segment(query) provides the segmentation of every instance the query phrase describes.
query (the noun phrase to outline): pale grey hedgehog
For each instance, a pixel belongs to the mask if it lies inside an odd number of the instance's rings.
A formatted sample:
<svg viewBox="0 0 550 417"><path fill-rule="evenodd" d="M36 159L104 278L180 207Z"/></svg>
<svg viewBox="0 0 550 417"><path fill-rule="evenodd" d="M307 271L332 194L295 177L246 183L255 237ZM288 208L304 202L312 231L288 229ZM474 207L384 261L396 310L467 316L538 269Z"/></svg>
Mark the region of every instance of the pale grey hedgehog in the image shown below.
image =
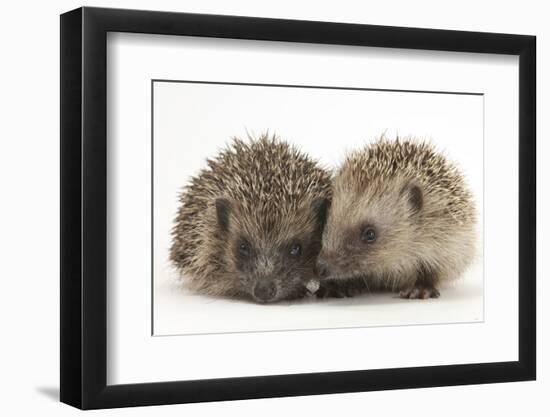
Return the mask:
<svg viewBox="0 0 550 417"><path fill-rule="evenodd" d="M246 298L263 303L298 298L306 295L306 286L314 276L315 261L321 246L321 239L327 204L331 192L330 175L314 161L287 143L266 134L255 140L244 141L236 139L215 158L207 161L208 167L193 178L180 197L181 204L175 222L170 257L186 282L196 291L210 295Z"/></svg>
<svg viewBox="0 0 550 417"><path fill-rule="evenodd" d="M368 147L350 154L333 178L333 196L323 235L322 250L318 258L318 271L325 288L331 288L338 295L352 295L358 291L373 289L387 289L398 292L402 298L434 298L439 296L439 285L460 276L473 259L476 243L474 201L459 170L427 143L413 139L391 141L383 138Z"/></svg>

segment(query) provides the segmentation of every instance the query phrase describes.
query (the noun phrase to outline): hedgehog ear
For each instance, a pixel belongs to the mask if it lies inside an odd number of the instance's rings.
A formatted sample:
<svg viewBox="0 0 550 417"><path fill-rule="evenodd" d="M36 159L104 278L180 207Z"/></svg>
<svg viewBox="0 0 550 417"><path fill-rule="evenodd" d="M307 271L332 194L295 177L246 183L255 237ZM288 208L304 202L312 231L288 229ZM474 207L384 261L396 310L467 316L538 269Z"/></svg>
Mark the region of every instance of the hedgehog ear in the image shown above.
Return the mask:
<svg viewBox="0 0 550 417"><path fill-rule="evenodd" d="M229 218L231 210L231 205L228 199L223 198L219 198L215 200L216 213L218 224L221 229L225 232L227 232L229 228Z"/></svg>
<svg viewBox="0 0 550 417"><path fill-rule="evenodd" d="M330 206L330 201L328 198L320 197L314 200L312 204L312 209L318 222L320 226L324 226L327 216L328 210Z"/></svg>
<svg viewBox="0 0 550 417"><path fill-rule="evenodd" d="M407 200L408 205L410 208L413 214L420 212L423 206L424 201L423 197L423 193L421 189L418 185L412 184L407 184L402 191L402 195L404 195Z"/></svg>

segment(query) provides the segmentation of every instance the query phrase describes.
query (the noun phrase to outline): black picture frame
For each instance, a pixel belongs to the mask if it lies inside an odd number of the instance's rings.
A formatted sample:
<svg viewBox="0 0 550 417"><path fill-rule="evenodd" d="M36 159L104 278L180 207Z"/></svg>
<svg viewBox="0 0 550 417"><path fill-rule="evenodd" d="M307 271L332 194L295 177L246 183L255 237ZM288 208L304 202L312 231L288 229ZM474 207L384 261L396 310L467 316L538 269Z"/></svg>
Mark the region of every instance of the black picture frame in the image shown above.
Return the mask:
<svg viewBox="0 0 550 417"><path fill-rule="evenodd" d="M536 38L532 36L303 21L230 16L93 8L83 7L61 15L61 304L60 312L61 328L61 402L85 409L274 397L532 380L536 377ZM519 304L519 361L507 362L264 376L123 385L106 385L107 352L106 333L107 324L106 245L107 241L106 106L106 38L108 32L122 32L328 44L517 55L519 59Z"/></svg>

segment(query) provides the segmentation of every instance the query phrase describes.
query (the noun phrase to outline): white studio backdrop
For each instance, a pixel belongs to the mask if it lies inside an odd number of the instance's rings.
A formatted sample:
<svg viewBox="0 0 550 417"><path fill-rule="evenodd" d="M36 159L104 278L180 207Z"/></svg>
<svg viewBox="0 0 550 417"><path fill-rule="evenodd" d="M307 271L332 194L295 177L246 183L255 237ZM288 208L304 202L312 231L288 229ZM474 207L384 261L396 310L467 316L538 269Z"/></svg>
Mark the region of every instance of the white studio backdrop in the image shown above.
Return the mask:
<svg viewBox="0 0 550 417"><path fill-rule="evenodd" d="M483 95L360 90L191 83L154 81L153 86L153 164L154 208L153 251L154 273L153 334L162 335L354 327L378 325L400 325L470 322L483 321L483 274L482 255L484 154ZM443 289L443 296L437 300L400 300L390 293L336 300L309 300L265 306L247 302L220 299L194 294L180 285L176 272L169 261L170 234L178 207L178 195L184 185L206 165L206 158L213 157L236 136L246 140L247 134L254 136L267 131L276 134L320 162L325 168L336 169L348 152L360 148L384 134L390 138L414 134L431 142L461 169L474 196L479 220L478 252L471 269L451 288Z"/></svg>
<svg viewBox="0 0 550 417"><path fill-rule="evenodd" d="M62 416L77 416L83 413L58 402L59 386L59 170L59 14L82 5L80 0L41 1L26 1L3 4L4 21L0 28L3 50L3 63L0 72L6 81L2 95L4 152L0 153L3 193L1 242L4 255L1 264L4 298L0 306L4 338L1 348L3 376L0 386L5 394L0 409L3 415L36 414ZM343 0L331 2L283 0L260 2L252 0L188 0L184 3L174 0L87 0L86 5L186 12L257 16L447 29L531 34L537 36L538 156L538 213L550 212L550 165L542 163L550 158L548 118L543 117L548 108L550 84L543 74L548 73L550 54L550 30L547 3L534 0L515 2L464 0L457 4L433 0L369 2ZM370 414L379 415L441 416L442 410L447 417L497 414L504 417L521 415L548 416L547 392L550 388L550 363L543 354L549 350L550 304L542 301L549 288L550 263L548 259L550 224L549 216L540 216L538 223L539 276L538 331L538 381L314 396L93 411L96 416L180 416L184 414L196 416L275 416L311 413L320 416L332 416L344 411L351 416ZM514 188L503 182L503 188Z"/></svg>
<svg viewBox="0 0 550 417"><path fill-rule="evenodd" d="M111 33L108 38L108 243L108 383L120 383L277 374L517 360L517 275L517 244L517 216L517 186L503 186L517 183L517 57L278 43L266 46L264 42L123 34ZM309 85L433 91L455 91L483 93L484 131L484 187L479 184L479 160L468 146L453 151L461 164L471 165L469 179L480 193L482 189L485 212L484 231L484 266L486 278L483 322L467 324L353 328L329 330L261 332L151 337L151 238L151 79L175 79L295 85ZM282 136L301 141L308 151L329 163L336 162L325 155L341 156L333 149L316 149L313 132L329 147L333 135L345 133L349 146L356 145L396 123L420 136L447 137L445 145L460 143L448 133L413 124L412 117L380 120L383 124L366 128L360 111L356 110L356 124L350 132L335 124L329 129L330 137L322 135L319 121L282 131L278 125L274 128ZM245 128L263 130L268 121L264 116L250 125L243 121L227 130L217 132L212 142L201 137L199 151L204 155L213 153L229 135L242 133ZM465 111L465 115L476 114L474 126L480 126L479 101L474 101L474 110ZM203 163L201 158L186 158L192 172ZM459 126L458 120L438 121L439 125ZM312 327L320 327L317 313L308 311L318 321ZM419 322L430 322L425 313ZM289 328L289 323L279 323L280 328ZM328 355L345 350L345 355ZM168 206L165 220L170 219ZM337 327L348 320L343 318Z"/></svg>

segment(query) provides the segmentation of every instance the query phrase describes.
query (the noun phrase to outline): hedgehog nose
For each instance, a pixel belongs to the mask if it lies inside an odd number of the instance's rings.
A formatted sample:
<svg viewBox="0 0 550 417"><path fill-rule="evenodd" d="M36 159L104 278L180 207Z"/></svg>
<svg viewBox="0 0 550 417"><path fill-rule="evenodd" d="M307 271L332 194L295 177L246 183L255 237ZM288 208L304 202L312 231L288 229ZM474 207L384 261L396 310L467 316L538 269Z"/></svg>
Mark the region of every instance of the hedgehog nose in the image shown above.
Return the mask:
<svg viewBox="0 0 550 417"><path fill-rule="evenodd" d="M253 292L253 294L256 299L262 302L267 302L271 301L275 298L277 291L276 287L274 283L270 281L260 281L256 283Z"/></svg>

